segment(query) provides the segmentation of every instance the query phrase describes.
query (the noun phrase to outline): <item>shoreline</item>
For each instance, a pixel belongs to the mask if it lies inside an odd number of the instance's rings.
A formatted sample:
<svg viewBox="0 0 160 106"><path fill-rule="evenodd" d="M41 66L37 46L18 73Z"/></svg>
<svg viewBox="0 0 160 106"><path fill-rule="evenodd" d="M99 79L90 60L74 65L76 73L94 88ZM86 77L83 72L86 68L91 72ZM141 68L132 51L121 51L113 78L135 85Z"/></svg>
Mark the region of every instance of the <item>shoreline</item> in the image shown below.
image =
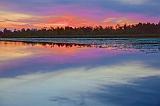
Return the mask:
<svg viewBox="0 0 160 106"><path fill-rule="evenodd" d="M160 34L132 34L134 35L130 34L129 35L121 34L123 35L119 34L121 35L53 35L45 36L45 35L43 36L29 35L30 36L26 35L21 37L15 36L9 36L3 37L5 36L0 37L0 39L5 38L3 39L10 38L31 38L29 39L36 38L45 38L43 39L48 38L46 39L51 38L56 38L54 39L59 38L78 38L81 39L79 38L87 39L89 38L94 39L98 39L96 38L101 39L107 38L105 39L110 38L118 38L116 39L121 38L160 38Z"/></svg>
<svg viewBox="0 0 160 106"><path fill-rule="evenodd" d="M32 43L56 43L60 44L58 43L73 44L102 44L106 42L107 41L111 41L113 40L118 41L118 39L121 43L124 42L129 41L131 44L131 42L140 41L144 41L146 43L150 43L154 44L154 40L155 41L158 41L158 44L160 43L160 38L0 38L0 41L13 42L17 42ZM156 45L157 43L157 42L155 43ZM151 41L153 42L150 42Z"/></svg>

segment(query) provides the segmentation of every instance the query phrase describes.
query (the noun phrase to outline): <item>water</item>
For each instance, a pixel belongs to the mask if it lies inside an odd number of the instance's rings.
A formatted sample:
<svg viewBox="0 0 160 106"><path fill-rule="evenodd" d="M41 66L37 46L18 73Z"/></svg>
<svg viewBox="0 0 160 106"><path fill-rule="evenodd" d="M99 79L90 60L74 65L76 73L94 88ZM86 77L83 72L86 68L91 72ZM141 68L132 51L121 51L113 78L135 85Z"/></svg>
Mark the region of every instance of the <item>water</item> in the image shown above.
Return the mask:
<svg viewBox="0 0 160 106"><path fill-rule="evenodd" d="M4 39L7 40L12 40L12 42L6 41L0 41L0 106L160 106L160 43L160 39ZM19 40L20 42L13 42Z"/></svg>

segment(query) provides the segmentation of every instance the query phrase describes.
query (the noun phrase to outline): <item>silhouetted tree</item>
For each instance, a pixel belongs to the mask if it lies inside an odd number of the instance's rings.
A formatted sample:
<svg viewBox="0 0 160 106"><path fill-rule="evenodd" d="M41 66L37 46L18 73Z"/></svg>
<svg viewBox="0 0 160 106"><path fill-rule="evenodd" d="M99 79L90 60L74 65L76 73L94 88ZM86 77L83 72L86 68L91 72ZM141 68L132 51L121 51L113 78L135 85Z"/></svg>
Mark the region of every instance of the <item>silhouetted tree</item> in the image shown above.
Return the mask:
<svg viewBox="0 0 160 106"><path fill-rule="evenodd" d="M4 36L3 35L3 32L1 30L0 32L0 37Z"/></svg>
<svg viewBox="0 0 160 106"><path fill-rule="evenodd" d="M16 30L12 31L5 28L4 30L0 32L0 37L128 37L132 36L137 37L141 35L141 36L146 37L147 35L149 36L156 37L160 37L160 21L158 24L152 23L140 23L133 25L128 25L126 24L122 26L120 25L116 25L115 28L111 26L104 27L100 26L93 27L89 26L85 27L70 27L68 26L64 27L60 27L54 28L52 27L48 29L44 27L45 28L39 29L26 29L22 28L21 30Z"/></svg>

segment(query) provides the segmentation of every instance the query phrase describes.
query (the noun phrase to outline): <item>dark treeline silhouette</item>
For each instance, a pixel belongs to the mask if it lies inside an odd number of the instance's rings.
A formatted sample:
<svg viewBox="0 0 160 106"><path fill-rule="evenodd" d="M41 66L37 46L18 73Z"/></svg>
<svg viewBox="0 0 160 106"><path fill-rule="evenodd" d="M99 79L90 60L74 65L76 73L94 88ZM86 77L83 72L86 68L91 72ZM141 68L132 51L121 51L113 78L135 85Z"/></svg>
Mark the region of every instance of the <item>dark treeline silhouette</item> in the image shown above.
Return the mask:
<svg viewBox="0 0 160 106"><path fill-rule="evenodd" d="M115 28L111 26L105 27L105 28L101 26L93 27L75 27L75 28L67 26L68 27L60 27L54 28L52 27L48 29L47 28L37 29L24 29L24 28L20 30L16 30L16 28L14 31L6 29L6 28L2 31L0 31L0 37L5 38L44 38L64 37L85 37L122 37L160 37L160 21L158 24L152 23L141 23L134 25L125 25L121 26L119 25L115 26Z"/></svg>

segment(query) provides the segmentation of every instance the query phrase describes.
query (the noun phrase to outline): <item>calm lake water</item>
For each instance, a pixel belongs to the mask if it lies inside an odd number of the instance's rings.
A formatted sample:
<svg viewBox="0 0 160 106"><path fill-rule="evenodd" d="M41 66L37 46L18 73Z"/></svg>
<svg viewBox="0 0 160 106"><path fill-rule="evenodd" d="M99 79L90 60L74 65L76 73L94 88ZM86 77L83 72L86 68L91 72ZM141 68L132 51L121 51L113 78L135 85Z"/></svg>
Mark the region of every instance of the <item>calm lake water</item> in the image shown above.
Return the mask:
<svg viewBox="0 0 160 106"><path fill-rule="evenodd" d="M160 39L18 39L24 42L16 42L0 41L0 106L160 106ZM32 43L34 42L40 42L38 43Z"/></svg>

